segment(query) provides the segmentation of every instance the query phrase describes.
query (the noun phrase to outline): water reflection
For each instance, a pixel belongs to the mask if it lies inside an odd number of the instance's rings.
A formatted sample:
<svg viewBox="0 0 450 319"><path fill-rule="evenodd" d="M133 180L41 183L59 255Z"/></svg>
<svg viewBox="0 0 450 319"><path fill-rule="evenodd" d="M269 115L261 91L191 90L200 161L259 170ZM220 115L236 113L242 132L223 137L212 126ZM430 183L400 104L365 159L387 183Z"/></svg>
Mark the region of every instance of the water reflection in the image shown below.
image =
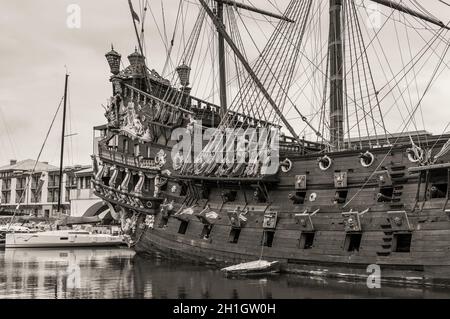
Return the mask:
<svg viewBox="0 0 450 319"><path fill-rule="evenodd" d="M250 298L376 298L449 298L450 290L412 287L389 287L384 285L381 289L372 290L367 288L364 283L357 283L319 278L306 278L293 275L275 275L259 278L245 278L227 279L214 268L183 263L176 260L161 259L158 255L144 258L127 249L77 249L35 250L19 249L0 251L0 298L53 298L57 299L72 298L191 298L198 299L221 298L227 299Z"/></svg>

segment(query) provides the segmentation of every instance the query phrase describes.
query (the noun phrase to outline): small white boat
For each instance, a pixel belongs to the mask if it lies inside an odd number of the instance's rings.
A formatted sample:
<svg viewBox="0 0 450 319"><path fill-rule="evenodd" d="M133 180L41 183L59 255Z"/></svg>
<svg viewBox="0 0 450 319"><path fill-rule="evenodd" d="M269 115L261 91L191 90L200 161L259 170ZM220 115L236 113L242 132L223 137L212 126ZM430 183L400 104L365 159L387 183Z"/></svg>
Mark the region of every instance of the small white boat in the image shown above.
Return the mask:
<svg viewBox="0 0 450 319"><path fill-rule="evenodd" d="M278 261L271 262L263 260L254 261L231 266L222 269L220 270L226 274L224 275L258 275L271 274L280 272L280 265Z"/></svg>
<svg viewBox="0 0 450 319"><path fill-rule="evenodd" d="M73 247L94 247L117 246L124 244L123 236L116 236L105 234L94 234L87 231L71 230L58 230L56 231L50 231L31 233L7 233L5 245L6 248L50 248Z"/></svg>

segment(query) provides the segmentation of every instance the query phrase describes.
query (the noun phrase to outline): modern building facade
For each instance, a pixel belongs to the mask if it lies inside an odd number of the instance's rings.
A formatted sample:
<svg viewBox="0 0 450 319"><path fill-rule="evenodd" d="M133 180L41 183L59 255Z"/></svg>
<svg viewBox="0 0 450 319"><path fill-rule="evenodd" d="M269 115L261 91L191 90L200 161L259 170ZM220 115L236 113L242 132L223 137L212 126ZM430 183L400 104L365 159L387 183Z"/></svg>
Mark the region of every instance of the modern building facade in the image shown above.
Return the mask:
<svg viewBox="0 0 450 319"><path fill-rule="evenodd" d="M71 167L65 167L63 171L61 200L62 208L62 212L57 212L57 207L59 196L59 168L46 162L37 162L29 159L22 161L11 160L9 164L4 166L0 167L0 188L1 192L0 207L0 214L5 215L11 215L18 207L18 214L32 216L48 218L53 217L58 217L60 213L77 216L82 216L87 209L101 200L93 194L91 182L92 170L91 166L83 166L79 165Z"/></svg>

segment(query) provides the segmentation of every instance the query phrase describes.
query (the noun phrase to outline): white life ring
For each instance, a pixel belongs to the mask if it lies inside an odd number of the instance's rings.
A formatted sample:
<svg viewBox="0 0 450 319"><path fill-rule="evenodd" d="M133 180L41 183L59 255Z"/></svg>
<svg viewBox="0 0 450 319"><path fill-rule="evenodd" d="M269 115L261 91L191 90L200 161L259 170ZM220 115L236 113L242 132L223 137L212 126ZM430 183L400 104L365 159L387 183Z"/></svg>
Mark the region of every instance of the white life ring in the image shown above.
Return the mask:
<svg viewBox="0 0 450 319"><path fill-rule="evenodd" d="M373 165L374 161L375 161L375 157L371 152L367 151L367 152L361 155L360 158L360 162L363 167L367 168ZM369 161L367 161L367 157L369 157Z"/></svg>
<svg viewBox="0 0 450 319"><path fill-rule="evenodd" d="M282 172L287 173L292 169L292 161L287 158L280 164Z"/></svg>
<svg viewBox="0 0 450 319"><path fill-rule="evenodd" d="M424 157L424 150L419 147L415 147L415 149L413 148L408 148L406 152L407 152L407 155L410 162L415 163L422 161Z"/></svg>
<svg viewBox="0 0 450 319"><path fill-rule="evenodd" d="M328 156L326 155L321 158L318 159L319 164L319 168L323 171L329 170L328 169L331 167L332 163L332 159Z"/></svg>
<svg viewBox="0 0 450 319"><path fill-rule="evenodd" d="M309 200L310 202L314 202L317 198L317 194L315 193L311 193L309 197Z"/></svg>

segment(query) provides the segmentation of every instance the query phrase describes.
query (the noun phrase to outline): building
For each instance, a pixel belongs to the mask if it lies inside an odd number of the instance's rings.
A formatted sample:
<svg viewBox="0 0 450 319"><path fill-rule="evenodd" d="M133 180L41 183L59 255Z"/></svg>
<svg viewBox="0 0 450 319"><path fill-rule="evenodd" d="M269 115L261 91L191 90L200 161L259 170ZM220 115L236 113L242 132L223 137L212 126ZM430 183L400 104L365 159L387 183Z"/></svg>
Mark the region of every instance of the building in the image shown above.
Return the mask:
<svg viewBox="0 0 450 319"><path fill-rule="evenodd" d="M0 187L1 191L0 210L0 215L12 215L18 206L18 214L47 218L52 217L58 217L57 207L59 195L59 168L46 162L39 162L30 159L18 162L12 159L8 165L0 167ZM79 165L72 167L65 167L63 171L62 188L63 192L61 200L63 214L71 215L72 210L76 211L77 217L83 215L83 209L87 209L101 200L93 196L90 178L92 174L92 167Z"/></svg>
<svg viewBox="0 0 450 319"><path fill-rule="evenodd" d="M108 208L99 197L95 196L92 182L93 174L93 167L87 167L87 168L74 172L74 175L76 184L75 188L70 189L70 215L74 217L80 217L84 216L89 217L94 215Z"/></svg>

